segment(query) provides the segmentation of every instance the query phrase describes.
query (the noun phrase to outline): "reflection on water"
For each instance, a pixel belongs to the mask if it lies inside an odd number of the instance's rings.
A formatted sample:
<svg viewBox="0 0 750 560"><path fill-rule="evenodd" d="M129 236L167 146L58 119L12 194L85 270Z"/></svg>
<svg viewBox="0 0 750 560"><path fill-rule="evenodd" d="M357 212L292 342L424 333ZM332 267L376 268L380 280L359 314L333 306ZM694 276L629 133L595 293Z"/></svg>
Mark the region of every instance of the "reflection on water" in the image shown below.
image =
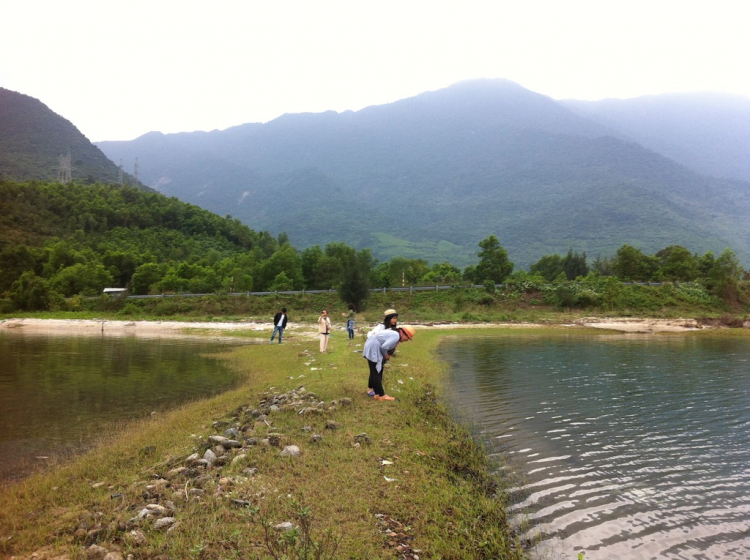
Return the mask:
<svg viewBox="0 0 750 560"><path fill-rule="evenodd" d="M451 365L451 391L457 409L480 429L496 453L504 453L524 471L524 483L512 492L512 511L518 518L533 521L532 534L543 534L537 553L540 557L570 559L585 550L585 559L618 559L683 558L687 559L750 558L750 347L745 340L684 336L603 335L538 337L518 335L476 339L456 338L446 343L441 353Z"/></svg>
<svg viewBox="0 0 750 560"><path fill-rule="evenodd" d="M233 341L190 338L149 339L100 336L68 337L29 334L7 330L0 332L0 479L21 475L29 463L40 463L38 457L48 457L79 449L94 439L104 425L149 415L153 411L162 411L179 403L216 394L237 385L237 375L206 355L220 351Z"/></svg>

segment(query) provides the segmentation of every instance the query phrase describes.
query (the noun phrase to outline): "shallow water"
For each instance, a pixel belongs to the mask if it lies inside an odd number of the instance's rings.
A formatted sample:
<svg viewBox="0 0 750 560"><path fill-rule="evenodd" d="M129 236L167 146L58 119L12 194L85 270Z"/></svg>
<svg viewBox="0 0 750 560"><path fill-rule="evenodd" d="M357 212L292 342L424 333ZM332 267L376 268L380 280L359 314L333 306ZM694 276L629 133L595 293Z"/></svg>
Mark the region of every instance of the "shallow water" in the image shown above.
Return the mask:
<svg viewBox="0 0 750 560"><path fill-rule="evenodd" d="M504 454L522 473L522 481L510 494L515 522L531 521L528 537L542 536L535 553L542 558L574 559L583 550L587 559L679 559L750 558L750 345L747 340L688 336L598 335L536 336L520 335L468 339L455 337L445 344L441 354L451 364L450 393L458 413L473 424L494 453Z"/></svg>
<svg viewBox="0 0 750 560"><path fill-rule="evenodd" d="M86 448L106 426L164 411L181 403L219 393L236 385L240 379L220 362L207 356L239 342L225 339L187 338L150 339L113 336L65 336L25 333L19 329L0 331L0 480L23 476L31 467Z"/></svg>

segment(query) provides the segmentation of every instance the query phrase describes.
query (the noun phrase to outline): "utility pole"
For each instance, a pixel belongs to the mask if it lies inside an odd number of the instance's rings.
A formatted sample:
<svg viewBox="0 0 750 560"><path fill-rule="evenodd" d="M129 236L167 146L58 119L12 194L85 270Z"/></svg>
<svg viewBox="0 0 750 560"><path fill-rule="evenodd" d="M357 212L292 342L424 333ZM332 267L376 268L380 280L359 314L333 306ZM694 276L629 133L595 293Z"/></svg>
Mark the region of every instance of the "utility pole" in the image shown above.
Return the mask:
<svg viewBox="0 0 750 560"><path fill-rule="evenodd" d="M71 157L70 152L66 156L60 155L58 159L59 160L58 177L58 182L64 185L70 183L72 178L71 161Z"/></svg>

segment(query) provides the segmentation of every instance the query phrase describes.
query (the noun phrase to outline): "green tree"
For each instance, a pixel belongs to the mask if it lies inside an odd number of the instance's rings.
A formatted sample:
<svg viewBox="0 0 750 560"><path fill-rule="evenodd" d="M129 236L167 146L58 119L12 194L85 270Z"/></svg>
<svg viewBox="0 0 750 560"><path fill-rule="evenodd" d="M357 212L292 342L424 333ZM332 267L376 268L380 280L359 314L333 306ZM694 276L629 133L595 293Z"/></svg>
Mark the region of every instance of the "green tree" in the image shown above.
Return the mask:
<svg viewBox="0 0 750 560"><path fill-rule="evenodd" d="M615 275L613 268L613 259L608 257L602 257L599 255L597 255L592 264L592 268L593 272L600 276L606 277Z"/></svg>
<svg viewBox="0 0 750 560"><path fill-rule="evenodd" d="M362 249L354 255L354 258L344 263L341 282L338 289L340 298L344 303L350 303L354 305L355 309L359 310L363 308L365 302L369 296L369 280L375 262L369 249Z"/></svg>
<svg viewBox="0 0 750 560"><path fill-rule="evenodd" d="M699 272L699 276L703 278L707 278L716 261L714 254L708 250L703 256L699 258L697 263Z"/></svg>
<svg viewBox="0 0 750 560"><path fill-rule="evenodd" d="M389 287L411 286L418 285L423 277L429 271L427 261L420 259L412 259L401 257L393 257L387 264L388 283Z"/></svg>
<svg viewBox="0 0 750 560"><path fill-rule="evenodd" d="M320 262L324 255L323 251L319 245L317 245L304 249L301 255L303 276L305 281L305 287L308 289L326 289L320 287L319 276Z"/></svg>
<svg viewBox="0 0 750 560"><path fill-rule="evenodd" d="M433 284L437 285L444 284L458 284L461 280L461 270L447 262L442 263L435 263L426 274L422 277L421 282L424 284Z"/></svg>
<svg viewBox="0 0 750 560"><path fill-rule="evenodd" d="M12 285L24 272L29 271L37 273L41 273L38 264L38 259L35 255L33 250L25 245L6 247L4 250L0 251L0 295L8 290Z"/></svg>
<svg viewBox="0 0 750 560"><path fill-rule="evenodd" d="M252 291L253 287L253 280L251 275L241 268L233 268L224 278L222 285L225 292L241 292Z"/></svg>
<svg viewBox="0 0 750 560"><path fill-rule="evenodd" d="M462 274L462 279L471 284L475 284L476 276L476 265L467 265L464 270Z"/></svg>
<svg viewBox="0 0 750 560"><path fill-rule="evenodd" d="M76 263L74 265L61 269L50 278L50 284L53 289L65 297L71 297L75 295L94 296L101 294L103 289L111 285L113 281L112 275L109 272L102 264L94 263Z"/></svg>
<svg viewBox="0 0 750 560"><path fill-rule="evenodd" d="M112 275L114 284L120 287L127 287L138 265L140 260L139 256L131 252L119 250L111 250L106 252L102 257L102 263L109 271Z"/></svg>
<svg viewBox="0 0 750 560"><path fill-rule="evenodd" d="M542 257L536 262L531 265L529 270L532 275L539 275L546 281L551 282L563 272L564 272L563 263L563 259L559 255L555 254L553 255L547 255Z"/></svg>
<svg viewBox="0 0 750 560"><path fill-rule="evenodd" d="M623 281L644 282L652 280L653 276L657 269L657 264L655 259L647 256L637 249L627 244L619 248L616 254L614 263L612 268L617 277Z"/></svg>
<svg viewBox="0 0 750 560"><path fill-rule="evenodd" d="M743 271L735 254L730 249L725 249L719 257L717 258L706 279L707 287L711 293L721 298L728 303L736 303L738 300L739 288L739 284Z"/></svg>
<svg viewBox="0 0 750 560"><path fill-rule="evenodd" d="M568 252L565 258L562 259L562 267L568 280L574 280L580 277L588 276L589 268L586 261L586 256L585 251L582 255L577 252L574 253L571 248Z"/></svg>
<svg viewBox="0 0 750 560"><path fill-rule="evenodd" d="M191 293L198 294L206 294L218 292L221 287L221 280L217 273L211 268L201 267L201 272L189 280L188 281L188 289Z"/></svg>
<svg viewBox="0 0 750 560"><path fill-rule="evenodd" d="M87 260L86 256L80 251L75 241L71 239L57 241L47 248L48 257L44 267L44 277L50 277L60 270L77 264L85 263Z"/></svg>
<svg viewBox="0 0 750 560"><path fill-rule="evenodd" d="M150 286L149 291L155 291L159 293L177 293L184 292L189 290L188 284L190 280L179 277L175 270L169 270L161 279Z"/></svg>
<svg viewBox="0 0 750 560"><path fill-rule="evenodd" d="M47 280L38 276L33 271L25 271L18 280L13 283L10 292L10 300L18 309L28 311L45 310L49 310L51 302L53 298L53 293Z"/></svg>
<svg viewBox="0 0 750 560"><path fill-rule="evenodd" d="M277 276L283 271L287 278L293 282L293 289L298 290L304 289L304 277L302 271L302 261L296 250L290 245L284 245L267 260L263 262L259 263L257 274L252 275L258 279L258 286L255 288L262 291L269 290Z"/></svg>
<svg viewBox="0 0 750 560"><path fill-rule="evenodd" d="M655 257L659 262L659 268L657 275L665 280L672 281L680 281L689 282L695 280L699 274L699 265L697 257L692 254L682 246L672 245L656 253Z"/></svg>
<svg viewBox="0 0 750 560"><path fill-rule="evenodd" d="M478 253L480 261L476 267L475 276L475 283L481 283L492 282L496 284L504 282L509 275L513 272L514 264L509 260L507 252L500 244L498 239L494 235L490 235L489 237L479 242L479 247L483 250Z"/></svg>
<svg viewBox="0 0 750 560"><path fill-rule="evenodd" d="M276 276L271 284L267 290L277 292L282 291L290 291L294 290L294 284L292 280L282 271Z"/></svg>
<svg viewBox="0 0 750 560"><path fill-rule="evenodd" d="M163 278L164 274L163 267L156 263L145 263L137 268L131 280L131 292L135 295L148 295L151 291L151 287L159 282Z"/></svg>

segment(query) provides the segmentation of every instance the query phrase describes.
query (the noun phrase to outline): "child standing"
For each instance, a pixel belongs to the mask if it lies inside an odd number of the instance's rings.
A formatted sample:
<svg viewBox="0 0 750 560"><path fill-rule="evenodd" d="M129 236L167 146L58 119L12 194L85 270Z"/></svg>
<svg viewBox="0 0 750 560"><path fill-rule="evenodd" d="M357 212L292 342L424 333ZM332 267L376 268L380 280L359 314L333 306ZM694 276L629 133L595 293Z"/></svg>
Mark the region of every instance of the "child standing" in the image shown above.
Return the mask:
<svg viewBox="0 0 750 560"><path fill-rule="evenodd" d="M356 313L353 304L349 304L348 309L349 309L348 313L342 313L342 316L347 318L347 328L349 340L354 339L354 327L355 321L354 321Z"/></svg>

